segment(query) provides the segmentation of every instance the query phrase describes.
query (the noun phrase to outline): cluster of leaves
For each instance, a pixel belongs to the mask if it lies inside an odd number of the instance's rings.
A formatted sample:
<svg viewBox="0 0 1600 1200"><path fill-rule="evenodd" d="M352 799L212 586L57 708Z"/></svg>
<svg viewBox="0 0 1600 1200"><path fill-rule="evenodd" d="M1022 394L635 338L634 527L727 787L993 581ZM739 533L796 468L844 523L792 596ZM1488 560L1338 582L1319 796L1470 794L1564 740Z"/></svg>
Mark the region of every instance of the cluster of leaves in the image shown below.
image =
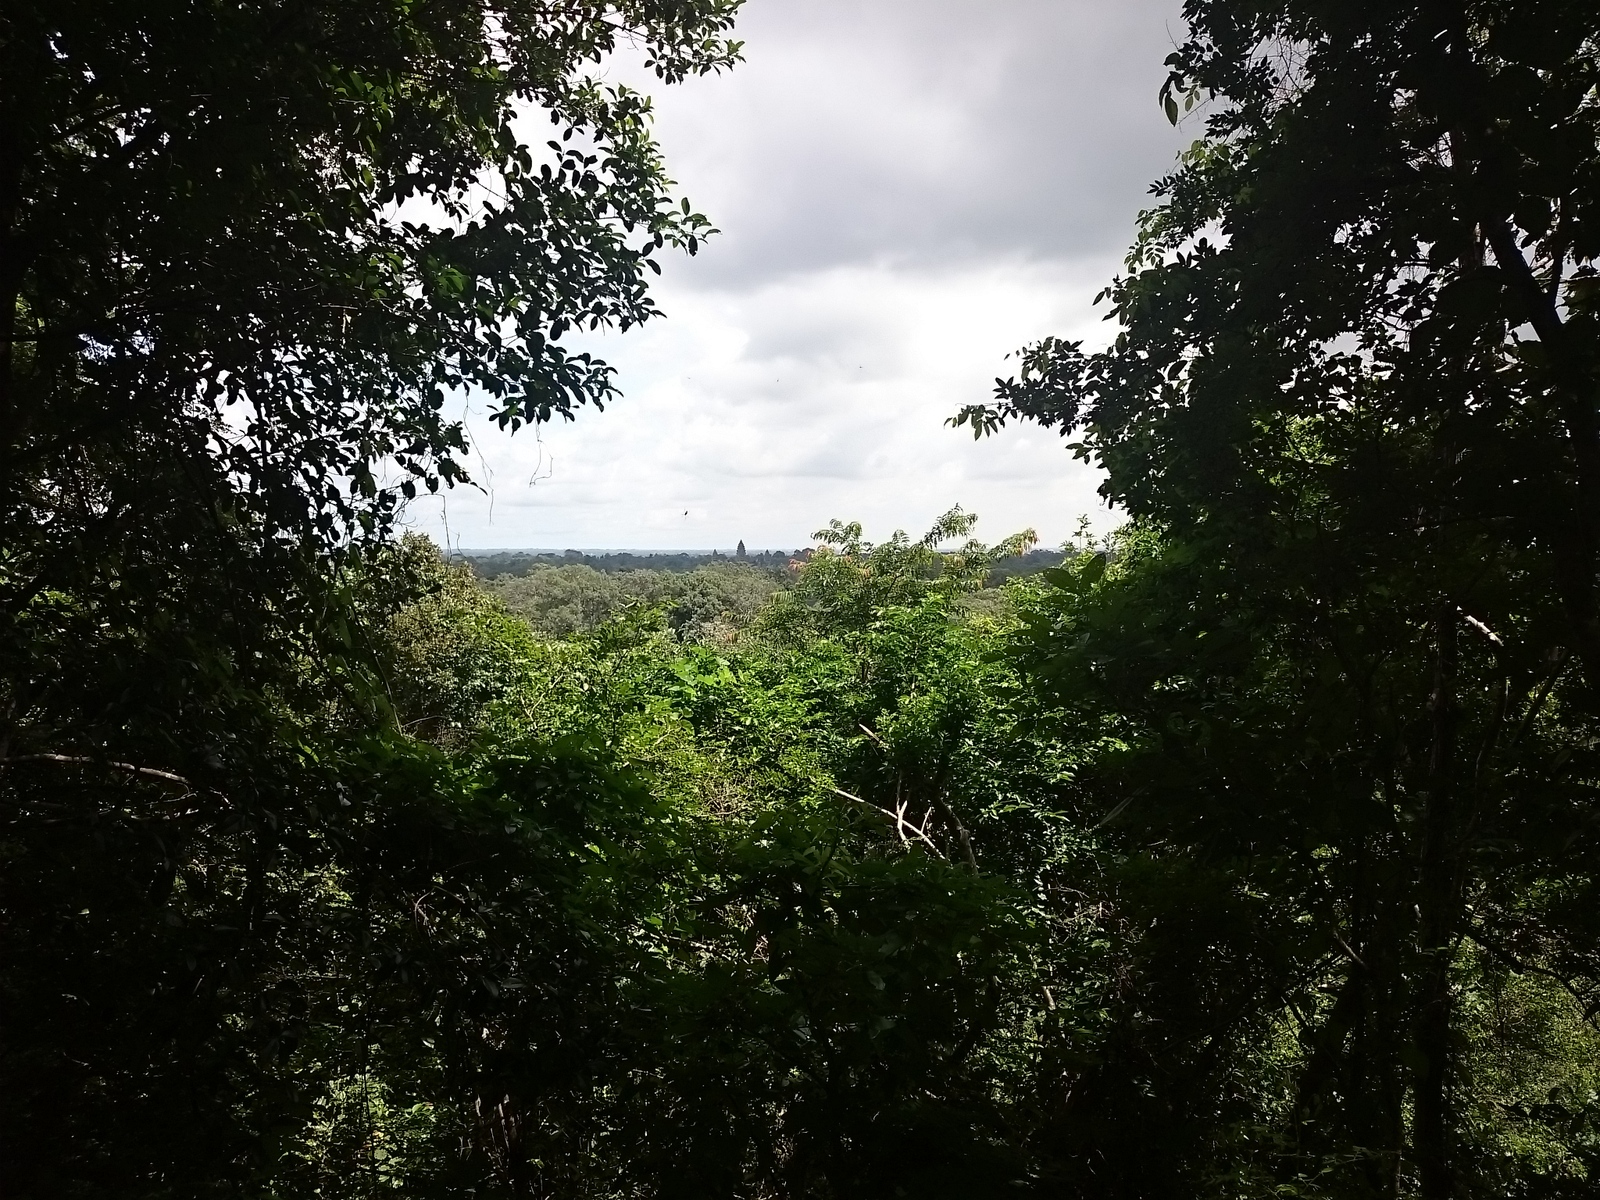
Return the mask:
<svg viewBox="0 0 1600 1200"><path fill-rule="evenodd" d="M565 640L539 635L471 577L413 538L343 573L349 666L307 655L248 744L253 788L102 760L12 767L11 786L33 816L7 846L7 1009L32 1035L7 1050L7 1120L24 1134L8 1167L17 1194L221 1194L243 1177L271 1195L1145 1195L1176 1184L1224 1194L1327 1190L1371 1167L1361 1150L1287 1137L1377 1119L1360 1090L1404 1001L1350 968L1379 969L1373 936L1343 906L1362 871L1404 894L1404 871L1369 828L1351 849L1326 824L1354 772L1334 746L1340 717L1297 701L1296 646L1275 650L1261 676L1229 631L1238 599L1196 613L1181 656L1148 620L1193 565L1162 536L1129 532L1040 579L1013 583L1001 618L970 606L991 547L939 551L944 527L923 542L847 540L812 561L737 639L713 645L677 636L664 608L635 607ZM1592 1152L1596 1040L1537 944L1460 953L1463 1122L1503 1179L1583 1182ZM82 821L54 818L63 770L98 807L87 852ZM1303 1079L1321 1070L1336 1081L1312 1110Z"/></svg>
<svg viewBox="0 0 1600 1200"><path fill-rule="evenodd" d="M619 43L640 45L664 82L730 65L739 47L727 38L737 0L551 4L536 0L346 3L26 0L0 12L0 766L6 781L55 770L62 796L25 789L6 809L24 846L40 821L64 821L85 839L102 806L91 783L114 761L188 780L212 819L224 795L245 824L273 826L283 777L258 761L278 758L276 712L353 706L374 719L366 661L335 560L364 535L380 535L408 496L462 480L463 431L443 413L447 388L486 390L504 424L549 418L610 396L609 368L561 346L569 329L637 323L655 312L643 282L663 247L695 249L707 226L673 191L650 136L645 98L591 78ZM536 152L521 133L544 119L557 138Z"/></svg>
<svg viewBox="0 0 1600 1200"><path fill-rule="evenodd" d="M684 908L656 912L661 947L689 936L716 983L690 972L653 1016L672 1041L715 1047L718 1066L644 1040L630 1050L663 1067L649 1096L657 1120L693 1103L705 1127L663 1126L654 1135L696 1149L695 1191L716 1194L991 1194L1143 1196L1161 1193L1354 1195L1415 1186L1408 1138L1415 1138L1416 992L1428 980L1415 937L1419 818L1406 813L1409 761L1426 754L1405 659L1381 662L1364 698L1333 651L1318 651L1270 592L1239 590L1236 563L1198 559L1171 535L1133 527L1041 579L1012 584L1000 618L971 607L990 547L938 548L971 524L958 515L918 543L899 535L876 547L849 525L737 639L712 646L675 637L662 610L636 609L567 641L519 640L510 684L468 716L480 739L581 736L620 760L680 820L666 884ZM1509 828L1489 793L1476 806L1501 870L1472 882L1473 926L1450 946L1452 1152L1471 1188L1581 1195L1600 1149L1600 1048L1580 959L1586 885L1580 873L1551 874L1537 840L1570 835L1582 780L1546 778L1566 739L1559 680L1505 750L1520 811ZM845 887L875 878L873 938L837 935L846 915L798 884L779 940L744 887L771 878L773 852ZM482 650L432 658L440 698L474 694ZM829 1014L757 1000L762 988L803 961L819 975L784 977ZM803 1051L788 1037L821 1021L840 1039ZM1406 631L1362 614L1390 658ZM917 950L894 977L877 955L902 943ZM711 921L706 894L742 897ZM403 644L418 627L403 613L393 635ZM628 1118L608 1109L600 1127L625 1129ZM1392 755L1375 785L1373 757Z"/></svg>
<svg viewBox="0 0 1600 1200"><path fill-rule="evenodd" d="M587 73L625 38L641 43L664 81L730 66L739 47L725 38L736 0L645 0L618 4L446 3L192 5L160 2L109 6L90 1L12 5L4 16L0 213L6 245L0 298L6 489L9 503L38 521L69 519L72 480L86 470L66 450L149 455L157 445L192 458L193 487L278 529L379 523L394 500L461 477L462 430L442 413L446 391L469 386L488 394L503 426L548 419L611 394L609 368L560 344L569 329L632 325L655 313L642 282L661 246L696 247L708 224L673 198L649 130L649 101L625 88L604 88ZM558 138L533 149L518 124L546 118ZM402 474L396 486L378 486L385 464Z"/></svg>
<svg viewBox="0 0 1600 1200"><path fill-rule="evenodd" d="M875 545L864 540L861 523L835 520L814 535L819 544L794 587L787 591L765 623L769 634L780 635L785 630L802 640L869 623L875 610L900 606L932 594L949 600L976 592L991 577L998 561L1013 559L1026 553L1038 540L1033 530L1023 531L990 548L971 538L956 549L940 551L939 546L950 539L968 537L977 519L957 507L944 514L922 538L914 542L901 530L887 542Z"/></svg>

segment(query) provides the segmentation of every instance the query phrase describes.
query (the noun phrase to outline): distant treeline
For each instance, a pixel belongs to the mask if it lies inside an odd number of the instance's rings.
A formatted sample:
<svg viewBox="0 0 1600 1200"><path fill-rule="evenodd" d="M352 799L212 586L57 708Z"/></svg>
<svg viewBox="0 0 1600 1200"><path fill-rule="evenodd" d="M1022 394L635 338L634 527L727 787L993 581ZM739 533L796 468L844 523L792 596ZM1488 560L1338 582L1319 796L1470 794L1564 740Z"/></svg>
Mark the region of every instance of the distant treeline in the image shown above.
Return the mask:
<svg viewBox="0 0 1600 1200"><path fill-rule="evenodd" d="M787 570L791 560L808 561L811 549L754 551L740 557L736 552L644 552L614 551L595 554L569 549L563 552L522 550L458 551L451 556L454 562L470 564L478 578L490 579L500 576L521 576L541 567L583 565L607 573L637 570L689 572L705 566L734 562L771 570Z"/></svg>
<svg viewBox="0 0 1600 1200"><path fill-rule="evenodd" d="M1066 553L1059 549L1036 549L1021 555L1002 558L995 562L987 578L987 586L996 586L1007 579L1035 574L1061 565L1066 560Z"/></svg>
<svg viewBox="0 0 1600 1200"><path fill-rule="evenodd" d="M451 557L454 562L469 564L478 578L487 580L505 576L519 577L543 567L584 566L606 573L642 570L685 573L720 564L736 563L766 570L787 571L792 562L808 562L813 550L804 548L793 551L773 550L753 551L741 556L736 553L711 552L641 552L617 551L593 554L571 549L562 552L525 550L457 551ZM1028 575L1061 565L1065 553L1056 549L1041 549L997 561L988 581L991 587L1009 578Z"/></svg>
<svg viewBox="0 0 1600 1200"><path fill-rule="evenodd" d="M484 588L541 634L560 638L592 629L634 604L662 608L668 628L685 640L713 642L728 640L754 620L774 594L788 587L788 573L722 558L694 569L643 569L603 571L578 561L553 565L537 564L522 574L503 573L483 583Z"/></svg>

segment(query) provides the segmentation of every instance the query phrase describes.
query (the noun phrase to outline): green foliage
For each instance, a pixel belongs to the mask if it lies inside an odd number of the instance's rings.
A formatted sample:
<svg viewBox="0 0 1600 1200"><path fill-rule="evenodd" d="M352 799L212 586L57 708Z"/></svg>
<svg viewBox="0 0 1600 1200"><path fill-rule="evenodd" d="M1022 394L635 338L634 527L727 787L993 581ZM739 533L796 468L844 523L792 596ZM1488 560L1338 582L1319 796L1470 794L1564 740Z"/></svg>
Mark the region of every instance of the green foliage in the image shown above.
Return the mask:
<svg viewBox="0 0 1600 1200"><path fill-rule="evenodd" d="M385 832L374 805L413 817L404 863L484 816L464 805L454 765L394 728L395 711L436 731L458 728L474 699L435 695L443 681L379 659L376 642L391 618L430 628L441 649L478 644L450 624L470 611L486 629L494 615L464 595L399 619L407 572L383 573L381 548L351 544L381 533L404 497L461 479L462 431L442 413L446 388L479 386L509 426L606 400L612 388L605 364L561 348L569 329L630 325L655 313L644 283L661 248L696 249L707 223L674 195L648 131L648 101L589 78L620 38L642 46L663 81L731 64L733 3L717 0L566 7L524 3L104 3L9 4L0 19L0 893L4 1189L14 1196L202 1196L293 1187L277 1165L307 1121L321 1122L325 1144L375 1157L372 1140L336 1131L356 1088L424 1125L404 1073L377 1080L363 1063L396 1019L408 1032L393 1049L424 1070L429 1061L415 1014L364 1006L373 970L362 880ZM472 1097L432 1087L440 1124L431 1160L446 1173ZM506 655L450 666L493 692ZM552 120L549 147L522 144L523 118ZM350 1195L344 1163L330 1162L324 1189Z"/></svg>
<svg viewBox="0 0 1600 1200"><path fill-rule="evenodd" d="M411 535L400 543L396 575L405 576L409 602L396 610L380 636L384 684L400 728L413 736L448 744L473 730L479 713L490 704L509 696L540 656L529 630L477 586L468 569L447 566L428 540Z"/></svg>
<svg viewBox="0 0 1600 1200"><path fill-rule="evenodd" d="M462 431L441 413L446 389L472 385L492 398L498 421L513 427L607 399L612 389L606 365L560 346L569 329L632 325L655 313L643 286L654 253L667 244L695 249L708 223L672 197L650 130L647 98L597 82L592 72L623 38L639 43L664 82L731 66L739 47L725 38L736 0L650 0L561 11L521 0L476 4L280 4L72 3L15 5L6 15L0 209L8 249L0 306L5 322L6 491L45 519L66 520L71 507L45 484L72 470L100 480L129 454L189 455L196 498L280 528L334 531L336 521L381 519L398 497L461 478ZM519 133L518 110L549 121L555 141L528 145ZM64 456L63 442L95 448L98 468ZM399 482L380 487L382 463L399 468Z"/></svg>
<svg viewBox="0 0 1600 1200"><path fill-rule="evenodd" d="M1205 132L1167 180L1108 299L1121 331L1103 352L1052 339L1025 352L1021 374L955 420L982 432L1019 417L1078 433L1077 452L1106 466L1105 494L1135 519L1111 553L1067 568L1024 618L1025 671L1083 732L1115 739L1083 781L1102 797L1106 836L1125 858L1110 887L1127 919L1131 996L1116 1012L1120 1061L1079 1089L1087 1108L1160 1129L1137 1153L1091 1116L1062 1112L1058 1124L1074 1155L1101 1149L1108 1165L1089 1194L1140 1195L1203 1189L1301 1195L1579 1195L1593 1188L1592 1102L1570 1074L1600 989L1593 810L1596 642L1596 332L1588 299L1597 253L1591 180L1600 161L1595 16L1587 6L1557 2L1370 5L1192 0L1164 99L1205 113ZM1565 1049L1526 1054L1520 1081L1494 1062L1518 1041ZM1483 1012L1504 1012L1508 1026L1489 1035Z"/></svg>
<svg viewBox="0 0 1600 1200"><path fill-rule="evenodd" d="M863 540L861 524L836 521L813 535L820 544L795 583L765 620L772 635L822 636L867 625L875 611L907 604L931 595L951 597L981 589L999 561L1023 554L1038 541L1032 529L1019 533L991 548L971 538L953 550L941 551L938 547L949 539L967 537L976 522L975 515L963 513L959 506L940 517L925 536L913 543L903 531L896 531L889 541L877 545Z"/></svg>
<svg viewBox="0 0 1600 1200"><path fill-rule="evenodd" d="M351 624L347 664L306 656L236 744L238 764L201 780L94 761L15 764L7 781L33 821L6 845L7 1009L34 1037L7 1046L7 1119L30 1135L9 1166L17 1194L220 1194L242 1179L269 1195L776 1194L1008 1195L1029 1176L1025 1111L1000 1082L1024 1076L1037 1042L1043 897L1028 872L1071 855L1071 839L1047 842L1063 751L1017 720L1021 681L986 652L1002 627L969 617L919 557L902 562L890 593L912 603L834 613L829 639L747 638L719 647L676 637L660 608L637 607L565 641L541 637L420 538L347 567L339 586ZM51 786L65 775L100 807L88 853L81 821L49 822ZM171 1124L198 1104L205 1123Z"/></svg>
<svg viewBox="0 0 1600 1200"><path fill-rule="evenodd" d="M902 1186L935 1195L1000 1194L1028 1177L1028 1157L1017 1135L1029 1119L1001 1082L1024 1076L1039 1043L1034 1024L1043 1000L1040 947L1069 943L1085 961L1095 956L1088 928L1045 927L1054 874L1085 856L1053 811L1065 770L1064 749L1026 722L1027 694L1013 670L990 655L1003 627L967 616L956 592L928 575L938 560L921 553L894 560L880 554L875 584L912 603L864 608L853 626L836 607L829 639L764 638L760 621L740 641L716 647L675 637L659 610L638 608L564 641L531 640L482 617L455 592L467 577L435 564L426 593L387 625L386 662L504 662L501 690L480 690L478 717L441 736L449 745L475 730L465 757L474 776L494 775L506 750L580 735L648 791L617 812L656 815L621 858L610 841L594 843L644 907L624 911L584 898L594 937L630 948L610 967L630 1006L606 1016L618 1038L615 1072L551 1109L532 1063L500 1078L515 1117L545 1138L570 1127L575 1141L516 1146L562 1187L593 1194L640 1185L674 1194L876 1193ZM801 571L796 588L813 593L833 564L821 559ZM443 644L459 648L435 661L422 648ZM572 1015L549 1026L575 1037ZM444 640L420 613L453 629ZM1064 1003L1080 980L1057 985Z"/></svg>
<svg viewBox="0 0 1600 1200"><path fill-rule="evenodd" d="M70 2L0 16L0 279L7 291L0 502L0 1109L8 1196L1039 1197L1586 1197L1600 1172L1600 849L1595 671L1600 668L1595 293L1596 19L1584 5L1191 1L1162 106L1206 118L1108 293L1121 332L1104 352L1047 339L968 421L979 433L1021 416L1075 432L1132 521L1110 540L1071 547L1044 574L986 587L1026 562L1031 533L986 547L957 508L918 541L834 521L789 579L735 564L676 574L547 565L484 585L421 538L380 538L400 498L462 477L442 389L478 385L510 427L608 397L608 368L559 347L567 330L646 319L652 253L707 232L686 202L671 204L641 98L586 77L621 36L640 39L664 81L730 64L732 3L112 6ZM563 131L543 159L514 136L519 104Z"/></svg>
<svg viewBox="0 0 1600 1200"><path fill-rule="evenodd" d="M734 564L704 566L688 572L639 569L605 573L583 564L536 567L521 576L503 576L489 580L486 587L512 611L527 620L536 631L558 637L589 630L631 605L664 608L670 626L688 640L726 641L749 624L773 594L782 588L786 580L775 572Z"/></svg>
<svg viewBox="0 0 1600 1200"><path fill-rule="evenodd" d="M587 552L570 549L562 552L505 550L485 551L455 550L451 559L467 563L482 578L491 580L504 575L525 575L541 566L583 565L606 573L629 572L644 570L658 572L688 572L703 567L733 563L784 572L794 560L803 561L811 554L807 548L792 553L780 550L757 550L742 556L736 552L731 556L716 550L708 552L680 551L605 551Z"/></svg>

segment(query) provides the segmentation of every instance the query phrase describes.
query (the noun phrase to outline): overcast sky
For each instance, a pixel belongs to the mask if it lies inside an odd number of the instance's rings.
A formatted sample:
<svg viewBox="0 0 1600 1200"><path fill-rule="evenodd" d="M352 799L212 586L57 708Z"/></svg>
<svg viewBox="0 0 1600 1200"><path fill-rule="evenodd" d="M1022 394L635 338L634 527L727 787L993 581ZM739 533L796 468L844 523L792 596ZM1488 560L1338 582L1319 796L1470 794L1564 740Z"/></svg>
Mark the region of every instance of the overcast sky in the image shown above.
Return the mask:
<svg viewBox="0 0 1600 1200"><path fill-rule="evenodd" d="M978 512L986 541L1032 525L1049 545L1066 539L1083 513L1104 526L1092 470L1073 460L1056 435L1025 426L979 443L943 423L963 404L987 398L1009 352L1048 332L1097 340L1109 332L1090 300L1116 270L1150 186L1195 133L1170 127L1156 104L1165 59L1182 30L1174 0L749 0L739 26L747 60L731 74L651 89L670 174L722 231L695 257L667 261L656 293L666 318L601 342L625 395L605 412L511 436L471 419L487 495L458 489L444 502L414 508L413 523L458 547L625 548L798 548L831 517L861 520L875 539L902 527L917 533L953 504Z"/></svg>

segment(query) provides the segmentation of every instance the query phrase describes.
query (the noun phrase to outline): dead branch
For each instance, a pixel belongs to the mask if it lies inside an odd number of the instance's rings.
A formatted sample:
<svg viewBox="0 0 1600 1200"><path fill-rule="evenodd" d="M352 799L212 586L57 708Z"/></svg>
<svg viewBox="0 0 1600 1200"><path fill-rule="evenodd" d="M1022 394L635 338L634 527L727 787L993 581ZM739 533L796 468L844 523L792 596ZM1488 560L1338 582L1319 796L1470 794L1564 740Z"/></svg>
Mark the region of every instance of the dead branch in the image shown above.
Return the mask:
<svg viewBox="0 0 1600 1200"><path fill-rule="evenodd" d="M187 778L164 770L113 760L98 759L86 756L65 755L53 753L36 753L0 759L0 767L37 762L44 762L67 765L99 766L123 773L181 786L191 791L196 790Z"/></svg>
<svg viewBox="0 0 1600 1200"><path fill-rule="evenodd" d="M894 810L882 807L836 787L830 787L830 791L842 798L870 809L885 817L895 824L896 830L903 842L907 841L905 835L908 830L932 852L942 858L945 857L923 830L905 820L903 807L898 813Z"/></svg>

